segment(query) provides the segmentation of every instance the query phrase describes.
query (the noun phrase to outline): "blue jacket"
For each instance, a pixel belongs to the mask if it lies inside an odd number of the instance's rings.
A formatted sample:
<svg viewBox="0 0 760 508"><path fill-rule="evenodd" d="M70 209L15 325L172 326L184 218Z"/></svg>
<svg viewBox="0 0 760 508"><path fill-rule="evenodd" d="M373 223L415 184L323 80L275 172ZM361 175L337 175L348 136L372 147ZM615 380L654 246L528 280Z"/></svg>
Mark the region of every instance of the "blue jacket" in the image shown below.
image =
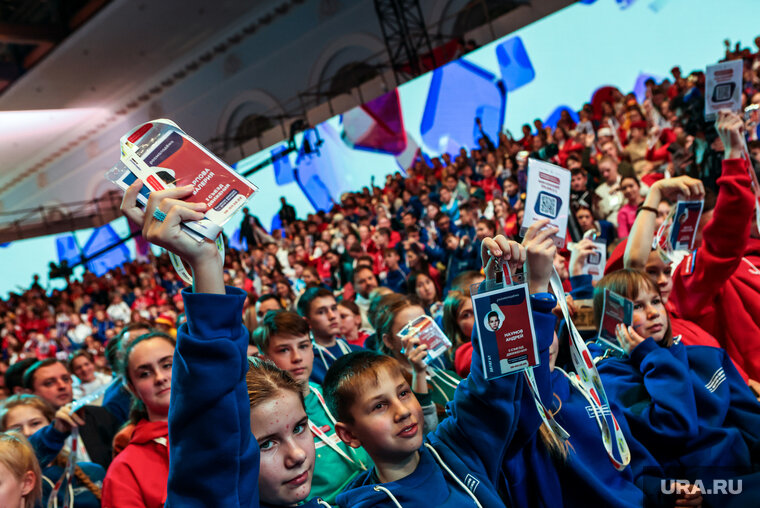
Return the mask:
<svg viewBox="0 0 760 508"><path fill-rule="evenodd" d="M621 405L634 437L649 450L662 467L667 478L709 478L712 474L724 479L743 475L760 465L760 405L746 385L723 349L705 346L687 346L677 343L668 348L661 347L649 338L634 349L630 358L610 358L599 363L599 369L609 397ZM758 473L746 484L760 485ZM753 497L754 506L759 504L757 497ZM757 492L744 494L758 496Z"/></svg>
<svg viewBox="0 0 760 508"><path fill-rule="evenodd" d="M104 395L102 407L108 410L111 414L115 416L120 423L123 423L127 421L129 415L131 403L131 396L122 383L112 383L106 390Z"/></svg>
<svg viewBox="0 0 760 508"><path fill-rule="evenodd" d="M309 380L319 385L322 385L326 372L336 359L346 354L344 350L350 352L363 350L364 348L356 345L348 344L345 340L338 338L336 344L328 348L321 348L313 343L314 357L312 372Z"/></svg>
<svg viewBox="0 0 760 508"><path fill-rule="evenodd" d="M187 508L216 506L228 508L240 507L253 508L261 506L258 494L259 448L251 433L249 401L246 386L248 332L242 324L242 310L246 294L241 289L228 287L226 295L195 294L182 290L188 322L179 327L172 374L172 388L169 418L169 439L172 444L166 506ZM314 499L301 506L320 506L320 502Z"/></svg>
<svg viewBox="0 0 760 508"><path fill-rule="evenodd" d="M474 506L472 495L485 507L504 507L498 488L504 456L515 454L538 428L541 422L530 393L521 374L506 376L487 382L483 375L479 347L474 347L471 374L459 384L453 401L447 407L448 417L439 424L435 431L427 435L420 451L420 463L412 474L398 481L382 484L377 480L374 469L360 475L337 499L339 506L365 507L374 506L422 506L451 507ZM542 351L548 350L552 340L555 321L551 311L556 301L550 294L531 295L535 331Z"/></svg>
<svg viewBox="0 0 760 508"><path fill-rule="evenodd" d="M387 287L393 291L399 293L405 293L406 291L407 273L401 268L391 271L389 270L385 278L380 285Z"/></svg>
<svg viewBox="0 0 760 508"><path fill-rule="evenodd" d="M551 386L554 398L552 410L558 423L570 434L565 461L551 457L538 434L524 447L519 456L505 463L504 474L507 485L515 506L546 507L580 507L595 506L631 508L644 506L644 496L630 466L618 472L609 460L601 438L601 433L595 420L593 410L584 396L574 387L558 368L551 373ZM631 434L620 408L616 407L613 402L613 411L628 442L632 455L649 465L656 465L656 461L650 456L648 451L630 438Z"/></svg>

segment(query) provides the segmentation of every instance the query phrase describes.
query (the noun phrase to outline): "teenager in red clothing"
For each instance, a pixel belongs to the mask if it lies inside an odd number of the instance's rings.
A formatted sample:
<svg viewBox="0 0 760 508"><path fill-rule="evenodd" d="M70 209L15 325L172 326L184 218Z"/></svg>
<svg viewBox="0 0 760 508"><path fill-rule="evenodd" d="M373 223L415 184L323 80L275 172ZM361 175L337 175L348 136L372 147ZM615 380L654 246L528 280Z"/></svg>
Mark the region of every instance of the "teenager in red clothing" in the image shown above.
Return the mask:
<svg viewBox="0 0 760 508"><path fill-rule="evenodd" d="M754 225L755 203L746 161L742 159L741 128L743 124L740 116L730 114L731 124L738 126L731 130L732 138L730 146L724 139L726 151L722 175L717 181L721 187L711 223L705 227L701 246L694 252L690 264L682 263L673 274L673 301L676 314L686 319L690 319L715 336L734 361L745 370L751 379L760 380L760 260L760 243L758 232Z"/></svg>
<svg viewBox="0 0 760 508"><path fill-rule="evenodd" d="M663 197L674 199L680 194L687 199L701 199L705 192L700 181L685 176L659 181L652 187L635 223L625 250L625 266L644 269L658 284L672 319L674 334L681 334L686 345L718 345L725 348L745 378L757 379L760 374L760 359L751 356L760 346L760 328L752 311L753 306L759 310L760 278L752 285L752 275L749 265L745 271L742 259L749 236L750 221L753 216L753 198L748 175L744 161L740 159L743 145L741 138L742 122L738 115L721 113L717 129L726 148L722 177L718 181L721 188L715 208L703 214L700 227L695 244L699 247L674 268L650 248L654 234L656 215L654 211Z"/></svg>
<svg viewBox="0 0 760 508"><path fill-rule="evenodd" d="M166 500L166 488L169 469L168 416L171 387L172 367L175 341L166 334L152 333L140 337L129 345L125 354L123 371L127 385L133 396L133 403L129 421L136 426L128 445L112 462L107 472L103 485L102 504L104 508L163 507Z"/></svg>

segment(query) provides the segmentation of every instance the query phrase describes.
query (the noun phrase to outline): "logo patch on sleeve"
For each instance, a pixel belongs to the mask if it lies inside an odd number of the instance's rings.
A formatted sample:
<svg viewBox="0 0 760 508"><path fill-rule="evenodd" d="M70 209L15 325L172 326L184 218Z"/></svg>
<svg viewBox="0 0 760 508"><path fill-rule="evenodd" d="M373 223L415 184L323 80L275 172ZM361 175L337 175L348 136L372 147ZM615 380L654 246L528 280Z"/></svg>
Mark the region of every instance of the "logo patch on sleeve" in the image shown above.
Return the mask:
<svg viewBox="0 0 760 508"><path fill-rule="evenodd" d="M466 486L471 492L475 492L475 491L479 485L480 481L472 475L468 474L465 478L464 482Z"/></svg>

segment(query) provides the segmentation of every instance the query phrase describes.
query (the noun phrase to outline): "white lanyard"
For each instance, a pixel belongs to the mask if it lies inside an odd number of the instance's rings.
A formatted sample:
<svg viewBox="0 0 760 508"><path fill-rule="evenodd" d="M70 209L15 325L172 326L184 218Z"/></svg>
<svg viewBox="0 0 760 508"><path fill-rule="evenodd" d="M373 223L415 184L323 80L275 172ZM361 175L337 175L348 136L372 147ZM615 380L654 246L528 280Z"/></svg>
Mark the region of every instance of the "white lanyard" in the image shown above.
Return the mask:
<svg viewBox="0 0 760 508"><path fill-rule="evenodd" d="M52 508L57 505L57 501L58 493L63 483L70 485L73 477L77 459L77 451L79 436L79 431L78 427L73 427L71 433L72 441L71 450L68 457L66 466L61 476L56 482L48 500L47 508ZM69 508L73 507L74 500L73 489L67 488L65 492L63 505Z"/></svg>
<svg viewBox="0 0 760 508"><path fill-rule="evenodd" d="M355 461L350 457L320 428L309 419L309 427L314 435L329 447L350 463L355 465ZM309 389L317 398L320 404L331 422L335 425L336 421L335 419L329 410L322 396L317 389L310 385L309 384ZM366 466L357 457L356 461L363 470L367 470ZM356 455L352 448L351 450L352 454Z"/></svg>
<svg viewBox="0 0 760 508"><path fill-rule="evenodd" d="M604 406L610 407L601 379L585 343L571 319L560 277L554 269L550 282L553 292L557 298L569 331L569 343L572 362L575 368L577 384L573 383L589 402L594 410L594 415L602 435L602 440L609 458L617 470L623 470L630 462L631 455L625 437L610 409L610 417L613 424L611 429L607 418L603 412ZM612 448L613 444L612 433L614 433L614 441L621 459L620 461L615 458Z"/></svg>
<svg viewBox="0 0 760 508"><path fill-rule="evenodd" d="M533 368L527 368L523 373L527 381L538 412L542 420L560 440L564 441L569 438L569 433L555 420L552 412L546 408L542 402L541 397L535 379ZM513 285L515 282L508 261L503 264L503 286L505 289L508 285ZM528 311L533 312L529 302L528 301ZM507 276L509 276L509 284L507 282Z"/></svg>
<svg viewBox="0 0 760 508"><path fill-rule="evenodd" d="M427 379L433 386L443 394L445 399L448 400L448 398L443 390L434 382L436 378L443 384L453 389L456 389L460 381L444 371L444 370L431 367L429 369L430 375Z"/></svg>
<svg viewBox="0 0 760 508"><path fill-rule="evenodd" d="M314 339L312 333L312 341L314 346L317 350L320 356L320 358L325 368L325 369L329 368L327 361L324 356L324 352L334 361L338 359L330 352L328 348L317 343ZM337 337L336 342L343 355L347 354L351 352L350 347L341 339Z"/></svg>

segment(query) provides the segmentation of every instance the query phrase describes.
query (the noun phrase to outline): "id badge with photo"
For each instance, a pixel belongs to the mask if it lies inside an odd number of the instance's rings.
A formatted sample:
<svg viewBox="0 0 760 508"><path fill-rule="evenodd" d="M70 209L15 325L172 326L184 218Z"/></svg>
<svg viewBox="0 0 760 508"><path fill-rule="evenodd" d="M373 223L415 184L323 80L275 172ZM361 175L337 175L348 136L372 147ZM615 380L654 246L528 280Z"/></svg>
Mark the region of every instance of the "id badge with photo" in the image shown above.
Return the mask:
<svg viewBox="0 0 760 508"><path fill-rule="evenodd" d="M604 293L604 301L598 339L602 342L616 350L625 353L625 348L619 342L616 331L617 325L622 323L627 326L631 326L633 322L633 302L605 288Z"/></svg>
<svg viewBox="0 0 760 508"><path fill-rule="evenodd" d="M408 323L398 332L398 336L403 339L408 336L415 337L419 340L421 345L426 345L428 353L425 359L425 363L429 365L433 361L447 351L453 345L433 319L430 316L424 315L416 318Z"/></svg>
<svg viewBox="0 0 760 508"><path fill-rule="evenodd" d="M528 287L527 284L518 279L515 284L490 288L486 286L473 285L471 291L475 323L479 339L478 344L480 349L485 379L492 379L522 371L539 364L540 360L537 347Z"/></svg>

